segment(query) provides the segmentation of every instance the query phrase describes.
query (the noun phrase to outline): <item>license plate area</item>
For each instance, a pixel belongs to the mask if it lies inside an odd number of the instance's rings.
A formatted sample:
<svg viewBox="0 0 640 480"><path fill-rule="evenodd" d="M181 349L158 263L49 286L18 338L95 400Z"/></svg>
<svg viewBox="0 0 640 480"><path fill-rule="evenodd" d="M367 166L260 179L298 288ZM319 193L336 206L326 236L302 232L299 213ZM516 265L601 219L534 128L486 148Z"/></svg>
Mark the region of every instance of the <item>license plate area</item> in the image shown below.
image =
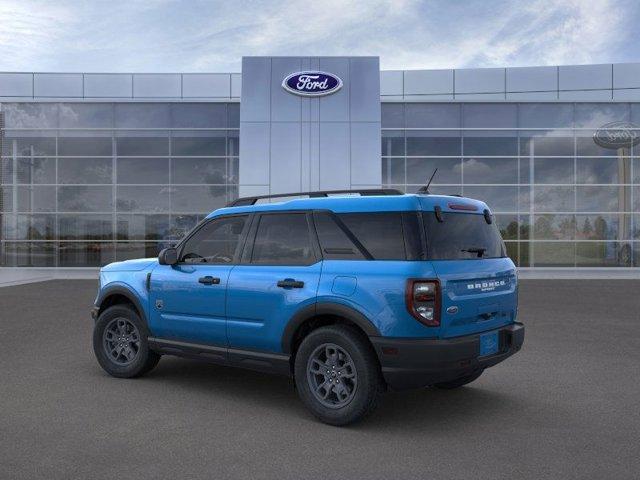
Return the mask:
<svg viewBox="0 0 640 480"><path fill-rule="evenodd" d="M483 357L491 355L498 353L500 344L499 337L499 331L495 331L480 335L479 340L479 356Z"/></svg>

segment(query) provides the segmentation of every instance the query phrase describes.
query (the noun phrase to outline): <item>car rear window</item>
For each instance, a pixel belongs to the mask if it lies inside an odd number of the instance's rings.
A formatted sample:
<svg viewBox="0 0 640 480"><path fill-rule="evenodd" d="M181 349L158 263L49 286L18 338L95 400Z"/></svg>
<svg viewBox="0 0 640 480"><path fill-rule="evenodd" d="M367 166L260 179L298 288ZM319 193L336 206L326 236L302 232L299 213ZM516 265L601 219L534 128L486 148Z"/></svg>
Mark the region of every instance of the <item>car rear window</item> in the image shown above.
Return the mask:
<svg viewBox="0 0 640 480"><path fill-rule="evenodd" d="M506 257L505 247L495 222L488 224L483 215L464 213L441 213L442 222L439 221L434 212L423 212L425 232L427 240L427 255L430 260L453 260Z"/></svg>

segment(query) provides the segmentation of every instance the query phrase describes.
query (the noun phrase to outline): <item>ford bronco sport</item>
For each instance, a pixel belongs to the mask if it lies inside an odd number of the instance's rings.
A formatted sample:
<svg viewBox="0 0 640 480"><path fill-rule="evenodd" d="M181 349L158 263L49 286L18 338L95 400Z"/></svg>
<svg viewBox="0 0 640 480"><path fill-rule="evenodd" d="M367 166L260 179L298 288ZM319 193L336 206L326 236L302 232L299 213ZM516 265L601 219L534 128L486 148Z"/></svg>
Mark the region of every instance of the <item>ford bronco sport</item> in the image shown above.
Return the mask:
<svg viewBox="0 0 640 480"><path fill-rule="evenodd" d="M480 201L455 196L407 195L391 190L367 190L340 196L346 192L311 192L279 203L263 203L263 197L242 198L212 213L173 248L163 249L158 258L116 262L101 268L99 292L92 313L95 323L93 347L101 367L114 377L136 377L151 371L164 353L291 376L304 405L323 422L340 426L360 419L373 410L383 390L429 387L452 389L475 381L485 370L520 350L524 339L524 326L517 322L517 276L488 206Z"/></svg>

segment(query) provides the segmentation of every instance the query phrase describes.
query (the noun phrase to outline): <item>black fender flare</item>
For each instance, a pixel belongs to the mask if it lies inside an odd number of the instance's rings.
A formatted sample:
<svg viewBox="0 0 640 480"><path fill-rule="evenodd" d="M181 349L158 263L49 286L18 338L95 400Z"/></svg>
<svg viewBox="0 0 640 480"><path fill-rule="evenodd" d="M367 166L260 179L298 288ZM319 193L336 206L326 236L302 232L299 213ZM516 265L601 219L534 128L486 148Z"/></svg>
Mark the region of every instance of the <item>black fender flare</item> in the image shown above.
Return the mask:
<svg viewBox="0 0 640 480"><path fill-rule="evenodd" d="M146 317L146 312L136 294L130 289L122 285L112 285L101 289L95 301L95 307L100 309L104 301L109 297L117 294L126 297L136 308L141 318L145 324L148 324Z"/></svg>
<svg viewBox="0 0 640 480"><path fill-rule="evenodd" d="M367 336L381 336L380 332L370 320L360 312L353 308L342 304L327 302L320 302L304 307L291 317L284 330L281 344L283 353L291 354L291 346L295 333L304 322L313 317L321 315L329 315L342 317L352 322L362 329Z"/></svg>

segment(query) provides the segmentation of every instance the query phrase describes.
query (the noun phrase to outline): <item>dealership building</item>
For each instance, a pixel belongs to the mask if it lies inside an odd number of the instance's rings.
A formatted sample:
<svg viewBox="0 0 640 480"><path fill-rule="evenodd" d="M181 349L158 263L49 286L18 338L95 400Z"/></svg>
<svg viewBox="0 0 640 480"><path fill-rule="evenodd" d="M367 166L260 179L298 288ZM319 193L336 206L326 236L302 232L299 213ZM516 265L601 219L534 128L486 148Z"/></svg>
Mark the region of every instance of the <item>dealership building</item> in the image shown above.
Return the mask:
<svg viewBox="0 0 640 480"><path fill-rule="evenodd" d="M392 188L415 193L438 168L430 190L437 194L458 194L487 201L493 211L510 256L520 268L606 269L613 272L640 273L640 132L640 64L617 64L471 69L380 71L378 57L243 57L241 73L0 73L1 166L0 171L0 267L94 268L117 260L156 255L160 248L173 244L210 212L241 196L335 189ZM304 77L316 79L314 92L305 91Z"/></svg>

